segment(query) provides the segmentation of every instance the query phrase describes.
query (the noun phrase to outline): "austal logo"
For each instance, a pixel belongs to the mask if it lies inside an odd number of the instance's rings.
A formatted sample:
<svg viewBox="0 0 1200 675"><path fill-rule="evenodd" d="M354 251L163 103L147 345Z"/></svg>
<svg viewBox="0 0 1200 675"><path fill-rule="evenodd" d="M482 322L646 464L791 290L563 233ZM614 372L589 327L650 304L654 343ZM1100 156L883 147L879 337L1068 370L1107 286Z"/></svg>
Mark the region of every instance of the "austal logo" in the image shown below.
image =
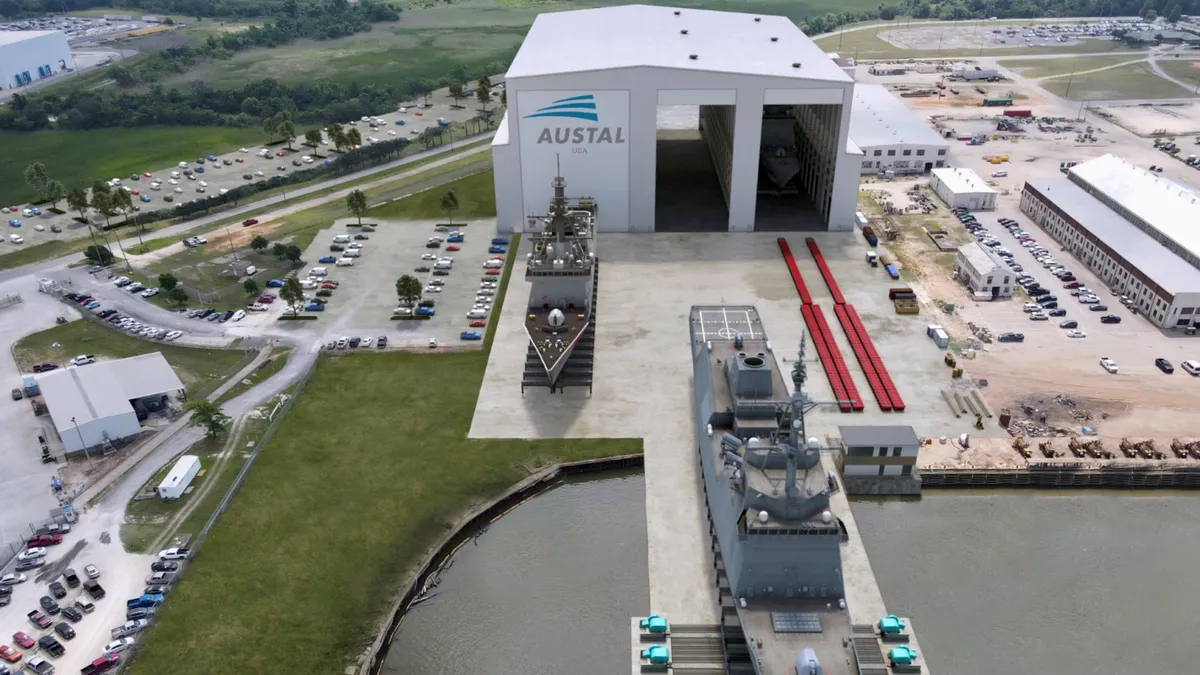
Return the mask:
<svg viewBox="0 0 1200 675"><path fill-rule="evenodd" d="M623 127L588 126L586 127L547 127L540 132L536 143L581 145L598 144L624 144ZM555 100L551 104L538 109L524 119L541 118L575 119L598 123L599 119L594 95L589 94Z"/></svg>

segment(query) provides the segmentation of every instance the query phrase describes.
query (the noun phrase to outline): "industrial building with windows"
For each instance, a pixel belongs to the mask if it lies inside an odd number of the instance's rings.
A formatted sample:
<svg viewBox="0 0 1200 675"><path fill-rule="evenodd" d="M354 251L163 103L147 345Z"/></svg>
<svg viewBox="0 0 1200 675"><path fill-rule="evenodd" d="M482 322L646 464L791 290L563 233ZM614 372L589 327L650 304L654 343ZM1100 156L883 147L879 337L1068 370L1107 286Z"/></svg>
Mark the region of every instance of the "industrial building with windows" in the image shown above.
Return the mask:
<svg viewBox="0 0 1200 675"><path fill-rule="evenodd" d="M969 289L974 300L991 300L1011 297L1014 274L999 255L993 250L977 242L972 242L957 248L954 269L956 278Z"/></svg>
<svg viewBox="0 0 1200 675"><path fill-rule="evenodd" d="M508 108L492 144L499 231L538 230L560 166L569 196L594 198L598 208L597 229L602 232L802 230L849 230L853 228L862 153L849 136L854 80L786 17L654 6L632 5L541 14L535 20L505 77ZM691 138L659 139L658 106L699 106L699 128Z"/></svg>
<svg viewBox="0 0 1200 675"><path fill-rule="evenodd" d="M68 453L104 446L140 433L142 420L151 412L163 410L167 404L167 397L185 388L161 353L156 352L128 358L54 370L35 377L57 433Z"/></svg>
<svg viewBox="0 0 1200 675"><path fill-rule="evenodd" d="M66 36L62 31L0 31L0 89L16 88L73 68L73 61Z"/></svg>
<svg viewBox="0 0 1200 675"><path fill-rule="evenodd" d="M945 167L950 144L883 85L855 84L850 126L850 139L863 151L860 174L903 174L928 173L937 168Z"/></svg>
<svg viewBox="0 0 1200 675"><path fill-rule="evenodd" d="M986 210L995 210L997 193L987 182L971 169L959 168L942 168L933 170L930 180L930 188L951 208L963 208L971 211Z"/></svg>
<svg viewBox="0 0 1200 675"><path fill-rule="evenodd" d="M1073 166L1064 178L1026 181L1021 199L1021 210L1082 262L1086 264L1114 290L1128 297L1131 305L1161 328L1188 328L1200 321L1200 233L1195 225L1200 221L1200 195L1178 184L1110 154Z"/></svg>

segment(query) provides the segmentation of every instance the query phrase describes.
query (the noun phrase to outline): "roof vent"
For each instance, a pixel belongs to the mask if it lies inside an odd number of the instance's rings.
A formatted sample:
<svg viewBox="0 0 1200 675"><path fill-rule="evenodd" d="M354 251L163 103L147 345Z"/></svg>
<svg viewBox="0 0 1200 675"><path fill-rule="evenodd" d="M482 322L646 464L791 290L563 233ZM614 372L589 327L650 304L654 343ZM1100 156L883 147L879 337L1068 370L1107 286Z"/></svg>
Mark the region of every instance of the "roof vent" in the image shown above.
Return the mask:
<svg viewBox="0 0 1200 675"><path fill-rule="evenodd" d="M793 62L792 65L793 68L799 68L801 67L801 63L799 62Z"/></svg>
<svg viewBox="0 0 1200 675"><path fill-rule="evenodd" d="M672 13L676 16L678 16L682 13L678 10L676 10Z"/></svg>
<svg viewBox="0 0 1200 675"><path fill-rule="evenodd" d="M688 30L686 29L684 29L679 32L683 35L687 35L688 34Z"/></svg>
<svg viewBox="0 0 1200 675"><path fill-rule="evenodd" d="M693 60L697 60L698 59L698 55L696 54L690 54L689 57L689 59Z"/></svg>
<svg viewBox="0 0 1200 675"><path fill-rule="evenodd" d="M754 21L757 22L761 22L761 18L759 17L754 17Z"/></svg>
<svg viewBox="0 0 1200 675"><path fill-rule="evenodd" d="M776 42L778 41L778 37L771 37L770 40L772 42Z"/></svg>

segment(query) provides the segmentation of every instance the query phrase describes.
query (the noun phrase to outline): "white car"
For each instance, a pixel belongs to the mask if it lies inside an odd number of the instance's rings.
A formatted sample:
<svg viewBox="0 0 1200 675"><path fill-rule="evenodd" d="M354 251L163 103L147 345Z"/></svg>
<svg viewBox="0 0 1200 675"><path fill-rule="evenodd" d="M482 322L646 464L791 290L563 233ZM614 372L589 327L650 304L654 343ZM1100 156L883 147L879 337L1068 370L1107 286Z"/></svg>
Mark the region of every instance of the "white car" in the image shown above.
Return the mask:
<svg viewBox="0 0 1200 675"><path fill-rule="evenodd" d="M17 560L22 561L44 557L47 551L46 547L33 547L25 550L17 555Z"/></svg>
<svg viewBox="0 0 1200 675"><path fill-rule="evenodd" d="M504 263L498 260L488 260L482 265L486 269L497 269L502 268Z"/></svg>
<svg viewBox="0 0 1200 675"><path fill-rule="evenodd" d="M1072 338L1086 338L1086 334L1084 331L1076 330L1069 330L1067 333L1067 337Z"/></svg>
<svg viewBox="0 0 1200 675"><path fill-rule="evenodd" d="M0 585L4 585L9 586L25 582L27 578L25 574L17 574L9 573L11 574L6 574L0 577Z"/></svg>
<svg viewBox="0 0 1200 675"><path fill-rule="evenodd" d="M254 172L255 177L256 176L261 177L265 175L263 171L262 170L258 170Z"/></svg>
<svg viewBox="0 0 1200 675"><path fill-rule="evenodd" d="M130 637L124 637L106 644L103 651L104 654L108 654L119 653L131 648L134 643L134 638Z"/></svg>
<svg viewBox="0 0 1200 675"><path fill-rule="evenodd" d="M241 153L245 153L250 151L247 148L243 147L244 148L240 148L239 151Z"/></svg>
<svg viewBox="0 0 1200 675"><path fill-rule="evenodd" d="M363 244L359 242L351 242L346 245L347 250L358 250L364 248Z"/></svg>
<svg viewBox="0 0 1200 675"><path fill-rule="evenodd" d="M409 307L403 307L398 307L393 310L393 316L412 316L413 310Z"/></svg>
<svg viewBox="0 0 1200 675"><path fill-rule="evenodd" d="M199 182L198 180L198 185L202 187L207 187L208 183L204 180L200 180Z"/></svg>
<svg viewBox="0 0 1200 675"><path fill-rule="evenodd" d="M94 565L90 564L85 566L84 570L86 575L90 579L95 579L99 578L100 574L99 569Z"/></svg>
<svg viewBox="0 0 1200 675"><path fill-rule="evenodd" d="M495 292L491 287L481 287L477 293L481 296L493 296Z"/></svg>
<svg viewBox="0 0 1200 675"><path fill-rule="evenodd" d="M172 178L167 181L171 185L178 185L179 181L174 178Z"/></svg>
<svg viewBox="0 0 1200 675"><path fill-rule="evenodd" d="M119 286L124 284L130 281L128 277L122 276L114 280L113 284Z"/></svg>
<svg viewBox="0 0 1200 675"><path fill-rule="evenodd" d="M182 331L177 330L173 330L166 334L167 335L163 338L168 341L172 341L178 339L182 335Z"/></svg>
<svg viewBox="0 0 1200 675"><path fill-rule="evenodd" d="M154 296L159 293L159 288L151 288L143 291L140 294L142 298L149 298Z"/></svg>
<svg viewBox="0 0 1200 675"><path fill-rule="evenodd" d="M257 312L267 311L268 307L264 304L255 302L250 305L246 308L250 311Z"/></svg>
<svg viewBox="0 0 1200 675"><path fill-rule="evenodd" d="M1045 321L1049 319L1048 315L1044 313L1039 311L1040 312L1031 313L1029 318L1033 321Z"/></svg>
<svg viewBox="0 0 1200 675"><path fill-rule="evenodd" d="M425 289L425 293L439 293L442 291L442 287L429 285Z"/></svg>
<svg viewBox="0 0 1200 675"><path fill-rule="evenodd" d="M70 365L76 366L80 366L95 363L95 357L91 355L79 355L70 359Z"/></svg>
<svg viewBox="0 0 1200 675"><path fill-rule="evenodd" d="M172 190L176 193L179 194L183 193L183 189L180 187L176 187Z"/></svg>
<svg viewBox="0 0 1200 675"><path fill-rule="evenodd" d="M370 347L373 343L373 337L363 337L360 342L360 347Z"/></svg>
<svg viewBox="0 0 1200 675"><path fill-rule="evenodd" d="M1007 174L1008 175L1006 171L994 171L996 172L992 172L991 176L996 178L1003 177L1007 177Z"/></svg>
<svg viewBox="0 0 1200 675"><path fill-rule="evenodd" d="M1099 361L1100 365L1110 374L1118 374L1118 366L1116 362L1106 357L1102 357Z"/></svg>
<svg viewBox="0 0 1200 675"><path fill-rule="evenodd" d="M437 259L437 255L430 253L424 253L421 257L422 260L432 261Z"/></svg>
<svg viewBox="0 0 1200 675"><path fill-rule="evenodd" d="M232 315L231 320L236 322L241 320L241 319L245 318L246 314L244 310L239 309Z"/></svg>

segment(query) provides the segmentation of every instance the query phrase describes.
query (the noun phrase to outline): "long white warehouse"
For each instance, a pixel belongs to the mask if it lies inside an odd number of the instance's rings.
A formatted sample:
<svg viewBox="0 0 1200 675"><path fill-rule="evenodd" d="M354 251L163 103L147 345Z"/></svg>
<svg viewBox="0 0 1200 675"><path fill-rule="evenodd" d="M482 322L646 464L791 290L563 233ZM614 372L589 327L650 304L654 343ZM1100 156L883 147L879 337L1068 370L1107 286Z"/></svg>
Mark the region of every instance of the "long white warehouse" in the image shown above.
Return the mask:
<svg viewBox="0 0 1200 675"><path fill-rule="evenodd" d="M850 131L851 140L864 152L861 167L861 174L881 174L891 170L894 174L928 173L946 165L950 143L904 104L901 99L880 84L855 84Z"/></svg>
<svg viewBox="0 0 1200 675"><path fill-rule="evenodd" d="M539 14L505 77L508 109L492 144L499 229L506 232L539 228L559 166L570 196L596 199L599 231L642 232L677 230L850 230L853 225L862 154L848 136L854 82L786 17L639 5ZM663 138L656 125L658 106L699 106L699 131L694 140Z"/></svg>
<svg viewBox="0 0 1200 675"><path fill-rule="evenodd" d="M67 39L62 31L0 31L0 89L7 89L22 86L69 69L73 68L73 61Z"/></svg>

